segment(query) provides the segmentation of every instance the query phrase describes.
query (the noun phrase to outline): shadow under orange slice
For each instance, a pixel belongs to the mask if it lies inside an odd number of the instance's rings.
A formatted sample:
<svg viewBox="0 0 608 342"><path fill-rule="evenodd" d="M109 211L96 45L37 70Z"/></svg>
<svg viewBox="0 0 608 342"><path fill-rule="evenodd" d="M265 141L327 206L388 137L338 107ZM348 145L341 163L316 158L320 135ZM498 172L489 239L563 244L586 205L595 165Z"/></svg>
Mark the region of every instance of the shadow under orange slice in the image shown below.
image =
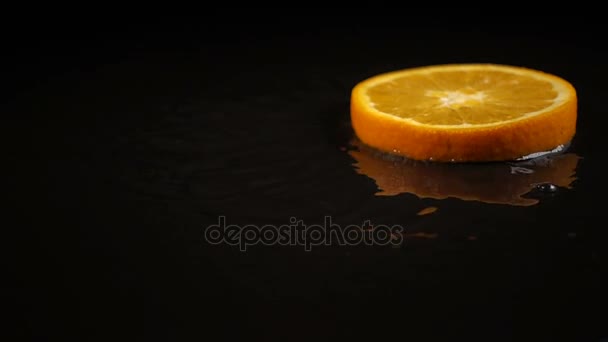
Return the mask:
<svg viewBox="0 0 608 342"><path fill-rule="evenodd" d="M488 203L521 206L529 206L539 203L538 199L522 197L541 184L552 184L559 187L570 188L572 183L576 179L575 174L580 157L572 153L549 155L525 161L468 164L423 162L387 155L363 144L356 139L350 143L355 149L348 152L356 161L354 165L358 173L369 177L374 180L379 189L378 196L392 196L404 193L413 194L421 198L444 199L450 197L468 201L478 201Z"/></svg>

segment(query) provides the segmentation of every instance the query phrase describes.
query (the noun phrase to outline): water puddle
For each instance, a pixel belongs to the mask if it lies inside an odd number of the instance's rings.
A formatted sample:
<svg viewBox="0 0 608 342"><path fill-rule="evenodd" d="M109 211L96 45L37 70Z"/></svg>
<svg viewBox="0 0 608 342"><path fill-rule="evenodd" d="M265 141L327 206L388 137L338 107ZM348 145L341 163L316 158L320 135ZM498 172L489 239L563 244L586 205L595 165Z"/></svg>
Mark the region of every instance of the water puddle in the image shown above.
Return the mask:
<svg viewBox="0 0 608 342"><path fill-rule="evenodd" d="M576 178L576 170L580 157L563 149L559 151L512 162L494 163L459 164L420 162L379 152L354 139L348 152L355 160L354 166L357 172L374 180L378 188L377 196L393 196L405 193L413 194L421 198L442 199L455 198L467 201L476 201L495 204L503 204L517 206L530 206L538 203L539 199L525 196L534 191L544 194L556 194L562 189L570 189ZM437 210L432 207L420 211L418 215L427 215Z"/></svg>

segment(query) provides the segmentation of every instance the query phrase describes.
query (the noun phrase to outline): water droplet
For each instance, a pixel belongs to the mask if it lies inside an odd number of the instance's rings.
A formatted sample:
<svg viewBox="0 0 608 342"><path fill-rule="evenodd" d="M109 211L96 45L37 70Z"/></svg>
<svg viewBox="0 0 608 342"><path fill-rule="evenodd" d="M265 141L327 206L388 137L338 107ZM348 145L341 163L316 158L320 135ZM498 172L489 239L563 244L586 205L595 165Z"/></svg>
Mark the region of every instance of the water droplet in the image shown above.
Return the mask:
<svg viewBox="0 0 608 342"><path fill-rule="evenodd" d="M439 209L436 207L431 206L423 209L418 212L417 215L420 216L431 214L437 211Z"/></svg>
<svg viewBox="0 0 608 342"><path fill-rule="evenodd" d="M534 173L534 170L522 167L512 166L511 167L511 174L529 174Z"/></svg>
<svg viewBox="0 0 608 342"><path fill-rule="evenodd" d="M412 233L406 234L407 239L408 238L412 238L412 237L416 238L429 239L434 239L438 237L438 235L439 234L435 233L417 232L416 233Z"/></svg>
<svg viewBox="0 0 608 342"><path fill-rule="evenodd" d="M539 190L546 193L553 193L558 191L558 187L555 185L551 183L544 183L536 186L538 190Z"/></svg>
<svg viewBox="0 0 608 342"><path fill-rule="evenodd" d="M560 145L551 150L547 151L536 152L516 159L517 161L534 159L536 158L553 154L557 154L565 150L567 146L565 145Z"/></svg>

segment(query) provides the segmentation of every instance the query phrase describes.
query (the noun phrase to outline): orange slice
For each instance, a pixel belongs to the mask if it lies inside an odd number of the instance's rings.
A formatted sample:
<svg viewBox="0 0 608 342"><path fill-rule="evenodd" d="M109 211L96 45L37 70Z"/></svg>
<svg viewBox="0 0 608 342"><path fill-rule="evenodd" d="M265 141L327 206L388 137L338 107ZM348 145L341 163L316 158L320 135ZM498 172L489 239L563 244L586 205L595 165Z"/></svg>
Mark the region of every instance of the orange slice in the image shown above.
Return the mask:
<svg viewBox="0 0 608 342"><path fill-rule="evenodd" d="M357 84L352 91L351 102L351 118L354 131L362 142L379 150L420 160L471 162L512 160L536 153L551 150L570 141L576 133L577 97L574 87L567 81L557 76L531 69L513 66L490 64L452 64L421 67L401 70L375 76Z"/></svg>

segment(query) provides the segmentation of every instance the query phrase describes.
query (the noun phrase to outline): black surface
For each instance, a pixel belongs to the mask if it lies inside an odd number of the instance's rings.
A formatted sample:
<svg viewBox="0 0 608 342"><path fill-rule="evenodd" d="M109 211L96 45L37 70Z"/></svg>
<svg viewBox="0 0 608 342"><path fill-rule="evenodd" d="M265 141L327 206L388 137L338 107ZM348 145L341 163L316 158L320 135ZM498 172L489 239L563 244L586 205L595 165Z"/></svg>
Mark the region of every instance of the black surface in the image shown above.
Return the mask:
<svg viewBox="0 0 608 342"><path fill-rule="evenodd" d="M293 14L277 19L268 14L257 20L220 11L200 18L161 20L135 25L127 21L73 20L64 25L29 25L10 41L5 74L15 90L7 103L7 162L15 173L8 187L22 227L16 255L7 258L11 280L6 297L17 300L11 315L19 320L15 327L26 340L168 340L277 340L380 339L390 337L411 340L479 337L487 341L536 340L599 341L608 337L606 310L606 233L602 223L602 145L608 74L598 26L588 22L575 30L534 18L445 19L412 15L407 22L395 13L385 23L377 12L373 18L325 15ZM355 172L352 157L342 149L348 142L349 90L360 80L381 72L421 65L455 62L490 62L525 66L555 73L572 82L579 93L579 128L570 150L581 156L573 188L544 198L536 206L520 207L463 201L422 199L410 194L378 198L373 180ZM233 224L285 224L293 216L308 224L321 223L327 214L340 224L361 224L366 218L377 224L401 224L407 232L437 234L435 239L407 238L401 248L358 246L320 246L307 252L300 246L251 246L246 253L228 245L211 245L204 240L204 229L223 215ZM415 214L428 205L440 208L428 217Z"/></svg>

